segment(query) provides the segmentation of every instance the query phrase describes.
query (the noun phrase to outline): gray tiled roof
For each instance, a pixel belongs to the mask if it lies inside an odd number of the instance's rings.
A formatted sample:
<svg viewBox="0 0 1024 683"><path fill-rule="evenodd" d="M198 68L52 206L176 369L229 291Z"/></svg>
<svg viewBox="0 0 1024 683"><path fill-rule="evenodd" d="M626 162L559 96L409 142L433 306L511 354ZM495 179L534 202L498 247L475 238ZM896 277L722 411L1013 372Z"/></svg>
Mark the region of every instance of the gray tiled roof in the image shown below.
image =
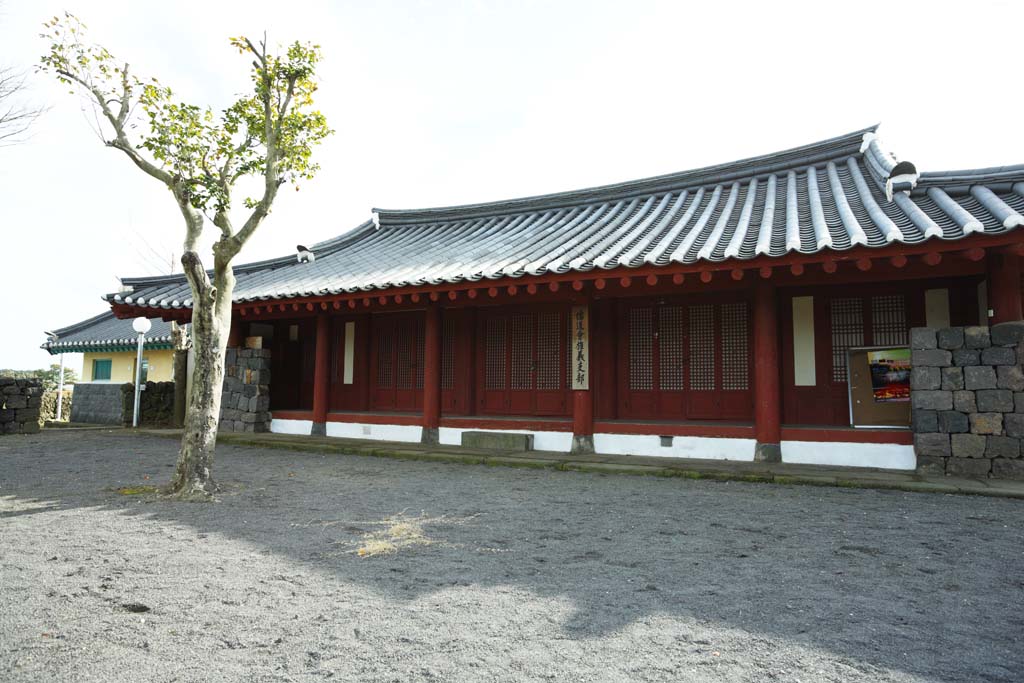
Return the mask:
<svg viewBox="0 0 1024 683"><path fill-rule="evenodd" d="M313 248L317 260L298 264L295 255L237 267L236 303L414 286L603 269L726 261L846 250L858 245L873 248L895 243L917 244L929 239L957 240L973 233L999 235L1024 224L1024 166L892 177L892 201L887 198L886 183L898 162L879 145L874 127L791 150L686 172L582 190L484 204L406 211L375 210L377 219ZM167 309L191 306L188 283L182 276L122 279L131 293L107 296L108 301Z"/></svg>
<svg viewBox="0 0 1024 683"><path fill-rule="evenodd" d="M57 340L49 340L40 346L52 354L68 352L83 352L97 350L110 350L120 347L135 348L137 341L137 334L132 327L133 319L119 319L109 310L94 317L67 327L53 331ZM171 339L171 323L158 319L153 319L151 330L146 335L146 348L170 347Z"/></svg>

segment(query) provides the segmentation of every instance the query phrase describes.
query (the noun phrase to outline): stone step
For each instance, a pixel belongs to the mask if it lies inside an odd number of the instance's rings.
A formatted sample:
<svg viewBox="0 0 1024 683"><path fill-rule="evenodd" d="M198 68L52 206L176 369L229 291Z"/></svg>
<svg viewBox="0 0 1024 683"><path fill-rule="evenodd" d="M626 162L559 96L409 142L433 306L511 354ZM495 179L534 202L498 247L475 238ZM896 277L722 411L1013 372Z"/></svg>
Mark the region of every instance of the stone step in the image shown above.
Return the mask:
<svg viewBox="0 0 1024 683"><path fill-rule="evenodd" d="M517 452L533 450L533 435L507 432L473 431L464 431L461 437L461 445L465 447L493 450L517 451Z"/></svg>

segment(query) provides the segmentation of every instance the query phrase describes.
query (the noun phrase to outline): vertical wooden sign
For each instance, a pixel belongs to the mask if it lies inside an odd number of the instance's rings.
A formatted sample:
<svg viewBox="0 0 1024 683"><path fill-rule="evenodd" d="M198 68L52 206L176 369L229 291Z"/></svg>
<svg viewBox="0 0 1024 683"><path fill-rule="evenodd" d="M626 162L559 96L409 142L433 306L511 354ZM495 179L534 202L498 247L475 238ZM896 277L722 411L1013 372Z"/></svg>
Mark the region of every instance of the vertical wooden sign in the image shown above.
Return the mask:
<svg viewBox="0 0 1024 683"><path fill-rule="evenodd" d="M572 361L570 369L572 390L589 390L589 306L572 306L570 320L571 357Z"/></svg>

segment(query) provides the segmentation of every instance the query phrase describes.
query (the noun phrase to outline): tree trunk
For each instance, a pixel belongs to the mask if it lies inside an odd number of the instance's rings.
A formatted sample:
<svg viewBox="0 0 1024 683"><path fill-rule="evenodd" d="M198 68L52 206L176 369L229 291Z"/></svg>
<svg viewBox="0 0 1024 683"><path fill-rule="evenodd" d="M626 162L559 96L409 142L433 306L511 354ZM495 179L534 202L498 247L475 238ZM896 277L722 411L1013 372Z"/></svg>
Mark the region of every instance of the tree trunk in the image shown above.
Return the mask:
<svg viewBox="0 0 1024 683"><path fill-rule="evenodd" d="M187 252L181 259L189 274L189 264L194 270L188 276L199 285L192 290L198 293L193 300L191 333L195 360L189 406L186 415L183 435L174 478L168 491L184 497L205 496L215 493L218 488L213 478L213 466L221 403L225 353L231 321L231 303L234 280L229 264L216 264L215 269L215 286L211 286L195 252Z"/></svg>
<svg viewBox="0 0 1024 683"><path fill-rule="evenodd" d="M173 367L174 395L173 426L181 429L184 425L186 409L188 401L186 396L188 381L187 367L188 363L188 341L182 326L172 322L172 344L174 349L172 367Z"/></svg>

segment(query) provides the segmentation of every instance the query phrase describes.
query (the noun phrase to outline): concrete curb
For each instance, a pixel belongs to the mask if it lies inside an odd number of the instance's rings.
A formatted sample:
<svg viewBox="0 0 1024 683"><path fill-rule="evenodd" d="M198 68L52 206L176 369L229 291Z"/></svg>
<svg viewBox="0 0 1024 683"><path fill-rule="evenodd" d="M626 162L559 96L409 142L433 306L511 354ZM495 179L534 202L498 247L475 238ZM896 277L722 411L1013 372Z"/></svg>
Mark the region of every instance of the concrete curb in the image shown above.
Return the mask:
<svg viewBox="0 0 1024 683"><path fill-rule="evenodd" d="M349 455L456 464L510 467L605 474L670 477L707 480L890 490L920 493L940 493L1024 499L1024 481L959 479L948 477L927 477L909 473L868 470L863 471L815 466L798 466L779 464L733 463L727 460L713 466L702 460L699 466L674 461L670 463L622 462L616 456L570 457L562 453L534 452L498 452L461 448L451 450L414 448L411 444L364 442L355 443L339 439L317 439L302 436L260 435L231 433L218 435L218 442L226 445L253 446L278 450ZM153 430L141 429L133 433L169 438L180 438L181 430Z"/></svg>

